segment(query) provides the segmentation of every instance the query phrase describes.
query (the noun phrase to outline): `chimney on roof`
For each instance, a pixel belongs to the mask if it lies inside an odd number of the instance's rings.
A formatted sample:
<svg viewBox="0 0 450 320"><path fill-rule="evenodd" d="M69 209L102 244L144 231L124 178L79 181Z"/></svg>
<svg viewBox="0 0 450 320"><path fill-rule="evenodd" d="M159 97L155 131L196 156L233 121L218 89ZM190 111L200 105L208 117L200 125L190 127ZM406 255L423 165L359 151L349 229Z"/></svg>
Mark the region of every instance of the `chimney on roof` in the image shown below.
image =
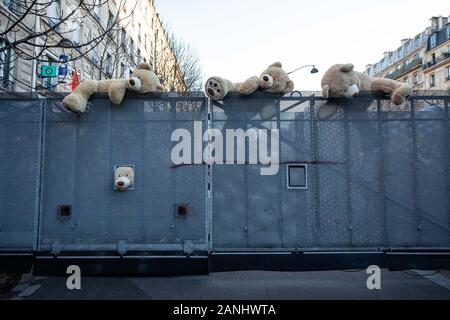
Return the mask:
<svg viewBox="0 0 450 320"><path fill-rule="evenodd" d="M437 31L439 28L439 17L435 17L437 16L430 18L431 24L431 32Z"/></svg>
<svg viewBox="0 0 450 320"><path fill-rule="evenodd" d="M439 19L439 29L441 29L445 27L448 22L448 17L444 17L440 16Z"/></svg>
<svg viewBox="0 0 450 320"><path fill-rule="evenodd" d="M406 43L410 41L410 39L408 38L403 39L401 40L401 44L402 46L406 44Z"/></svg>

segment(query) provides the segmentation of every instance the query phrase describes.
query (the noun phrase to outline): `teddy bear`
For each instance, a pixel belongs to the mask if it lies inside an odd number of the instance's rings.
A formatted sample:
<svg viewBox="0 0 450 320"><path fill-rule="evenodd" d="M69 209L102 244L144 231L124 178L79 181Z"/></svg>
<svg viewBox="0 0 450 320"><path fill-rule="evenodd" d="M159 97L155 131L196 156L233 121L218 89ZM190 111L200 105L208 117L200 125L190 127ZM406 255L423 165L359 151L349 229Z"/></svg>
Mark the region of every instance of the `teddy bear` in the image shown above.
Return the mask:
<svg viewBox="0 0 450 320"><path fill-rule="evenodd" d="M385 78L372 78L365 74L354 71L354 64L336 64L325 73L321 83L322 89L322 94L325 99L330 99L332 100L328 102L318 110L318 119L324 119L329 118L337 112L338 108L337 103L333 99L342 98L352 99L366 92L373 96L383 95L388 96L395 105L400 105L407 100L412 90L412 86L393 80ZM365 99L363 108L369 107L372 102L372 99Z"/></svg>
<svg viewBox="0 0 450 320"><path fill-rule="evenodd" d="M134 187L134 180L135 176L134 171L132 167L117 167L115 171L114 177L115 185L115 189L118 191L126 191L126 190Z"/></svg>
<svg viewBox="0 0 450 320"><path fill-rule="evenodd" d="M234 92L244 95L250 95L260 89L264 90L265 92L277 94L286 94L293 91L294 87L293 81L289 79L288 75L282 68L282 64L279 62L275 62L262 72L261 77L254 76L241 83L234 83L229 80L215 76L208 79L205 85L205 89L206 93L210 99L216 101L223 100L229 93Z"/></svg>
<svg viewBox="0 0 450 320"><path fill-rule="evenodd" d="M89 98L96 93L108 93L111 102L115 105L119 105L123 102L127 89L133 92L142 94L157 93L163 93L167 91L161 84L155 73L151 70L151 66L147 63L143 63L134 71L129 79L124 79L104 80L100 81L90 80L84 82L79 85L74 92L64 98L63 103L64 107L76 113L82 113L86 111Z"/></svg>

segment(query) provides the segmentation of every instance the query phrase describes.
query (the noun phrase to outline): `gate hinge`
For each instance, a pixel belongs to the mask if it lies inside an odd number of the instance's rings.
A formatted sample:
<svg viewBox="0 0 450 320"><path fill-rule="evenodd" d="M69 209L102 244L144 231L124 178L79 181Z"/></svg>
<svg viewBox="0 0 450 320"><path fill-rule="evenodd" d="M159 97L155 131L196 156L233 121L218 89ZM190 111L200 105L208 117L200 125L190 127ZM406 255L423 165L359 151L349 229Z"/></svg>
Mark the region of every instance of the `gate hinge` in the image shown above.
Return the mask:
<svg viewBox="0 0 450 320"><path fill-rule="evenodd" d="M195 245L193 241L185 241L183 245L183 249L184 253L188 255L189 257L193 252L194 254L195 249Z"/></svg>
<svg viewBox="0 0 450 320"><path fill-rule="evenodd" d="M117 250L118 254L122 257L126 254L127 250L127 241L118 241L117 248Z"/></svg>
<svg viewBox="0 0 450 320"><path fill-rule="evenodd" d="M61 253L62 249L62 246L60 242L58 241L53 241L51 245L51 254L56 257L57 256Z"/></svg>

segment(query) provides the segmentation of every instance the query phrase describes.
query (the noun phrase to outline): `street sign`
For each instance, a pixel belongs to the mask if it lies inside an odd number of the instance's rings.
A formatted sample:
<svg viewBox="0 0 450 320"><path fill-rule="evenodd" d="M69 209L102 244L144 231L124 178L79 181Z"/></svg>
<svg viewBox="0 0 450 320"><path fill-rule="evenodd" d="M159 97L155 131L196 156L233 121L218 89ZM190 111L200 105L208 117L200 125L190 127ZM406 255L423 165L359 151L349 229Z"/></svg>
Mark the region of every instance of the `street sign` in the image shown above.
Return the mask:
<svg viewBox="0 0 450 320"><path fill-rule="evenodd" d="M62 64L59 68L58 72L58 76L66 76L67 74L67 64Z"/></svg>
<svg viewBox="0 0 450 320"><path fill-rule="evenodd" d="M55 66L42 66L41 69L41 76L44 77L48 77L53 78L57 77L57 67Z"/></svg>

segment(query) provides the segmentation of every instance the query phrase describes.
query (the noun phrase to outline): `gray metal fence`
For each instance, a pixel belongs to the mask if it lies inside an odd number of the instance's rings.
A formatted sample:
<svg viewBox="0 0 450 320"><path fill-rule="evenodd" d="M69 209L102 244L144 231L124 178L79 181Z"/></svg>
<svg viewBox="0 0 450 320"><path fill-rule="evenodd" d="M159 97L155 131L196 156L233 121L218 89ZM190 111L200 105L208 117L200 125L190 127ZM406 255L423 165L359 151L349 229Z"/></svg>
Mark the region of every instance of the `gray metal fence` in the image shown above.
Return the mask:
<svg viewBox="0 0 450 320"><path fill-rule="evenodd" d="M0 250L4 251L21 250L30 251L36 249L37 237L37 226L39 215L39 198L40 176L42 146L43 102L38 100L7 99L9 100L0 100L0 222Z"/></svg>
<svg viewBox="0 0 450 320"><path fill-rule="evenodd" d="M252 98L231 97L224 102L209 102L204 96L145 98L129 97L121 107L111 106L104 97L94 99L87 114L75 115L61 108L61 99L0 99L0 241L0 251L74 252L83 251L117 251L122 254L135 251L214 251L271 250L374 250L380 248L418 248L425 249L450 248L450 126L449 97L414 96L398 110L384 100L375 100L368 110L347 110L325 120L317 119L314 112L326 102L319 97L284 97L257 95ZM259 128L278 129L280 133L280 169L277 175L261 176L260 165L190 165L174 167L171 158L173 130L183 128L193 133L195 120L218 130ZM135 190L116 193L113 183L113 172L116 165L132 165L136 172ZM288 188L292 166L305 176L295 176L308 183L300 188ZM188 207L188 216L177 215L177 205ZM61 207L69 208L70 217L61 216Z"/></svg>
<svg viewBox="0 0 450 320"><path fill-rule="evenodd" d="M316 119L316 112L325 102L320 97L270 99L264 97L249 99L234 98L212 104L213 127L221 130L259 128L280 129L280 172L273 176L261 176L259 166L214 166L213 177L213 247L219 251L254 250L268 249L277 250L376 250L380 248L450 248L450 147L448 97L413 97L399 109L385 101L374 101L368 109L350 108L358 103L371 104L365 100L344 103L344 111L327 120ZM293 189L288 187L289 165L306 165L307 188Z"/></svg>

